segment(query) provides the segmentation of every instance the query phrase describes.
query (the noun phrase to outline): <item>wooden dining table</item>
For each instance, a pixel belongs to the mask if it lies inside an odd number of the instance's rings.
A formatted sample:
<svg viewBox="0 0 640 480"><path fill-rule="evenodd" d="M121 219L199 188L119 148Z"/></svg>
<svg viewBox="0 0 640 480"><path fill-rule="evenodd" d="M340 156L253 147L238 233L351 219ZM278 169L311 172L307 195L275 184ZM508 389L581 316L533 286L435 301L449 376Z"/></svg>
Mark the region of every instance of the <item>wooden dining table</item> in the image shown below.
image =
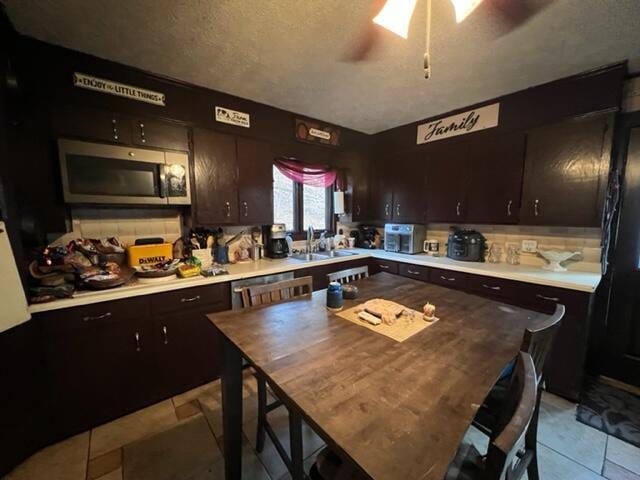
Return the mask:
<svg viewBox="0 0 640 480"><path fill-rule="evenodd" d="M435 304L438 321L404 341L399 342L340 317L326 307L326 290L315 291L310 297L264 306L211 314L207 316L224 337L224 362L222 385L225 472L226 480L241 479L242 431L242 366L243 358L267 379L270 386L288 409L293 421L302 419L343 459L373 479L442 479L478 409L505 366L518 352L525 328L546 317L541 314L462 292L386 273L380 273L353 283L360 290L357 300L345 300L345 309L369 299L383 297L420 312L426 301ZM301 445L292 437L292 456L301 455ZM302 478L302 465L297 465L292 476Z"/></svg>

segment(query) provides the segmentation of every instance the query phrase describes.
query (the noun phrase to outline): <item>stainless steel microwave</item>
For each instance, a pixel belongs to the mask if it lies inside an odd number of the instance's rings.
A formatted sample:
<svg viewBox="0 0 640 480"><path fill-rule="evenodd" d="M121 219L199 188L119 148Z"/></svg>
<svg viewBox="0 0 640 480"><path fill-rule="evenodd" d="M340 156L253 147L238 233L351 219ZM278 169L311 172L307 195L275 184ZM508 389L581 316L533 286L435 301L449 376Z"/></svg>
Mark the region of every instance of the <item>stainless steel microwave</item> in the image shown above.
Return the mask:
<svg viewBox="0 0 640 480"><path fill-rule="evenodd" d="M162 151L101 144L63 139L58 139L59 156L65 203L113 204L162 205L191 205L189 165L187 153Z"/></svg>

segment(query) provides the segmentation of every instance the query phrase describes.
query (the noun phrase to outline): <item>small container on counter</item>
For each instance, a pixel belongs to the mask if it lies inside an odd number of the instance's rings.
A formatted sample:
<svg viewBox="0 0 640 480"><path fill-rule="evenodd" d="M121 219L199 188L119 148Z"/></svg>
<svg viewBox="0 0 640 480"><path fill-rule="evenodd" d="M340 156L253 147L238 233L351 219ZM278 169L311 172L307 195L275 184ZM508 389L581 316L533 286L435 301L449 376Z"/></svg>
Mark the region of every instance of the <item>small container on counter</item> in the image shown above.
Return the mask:
<svg viewBox="0 0 640 480"><path fill-rule="evenodd" d="M328 308L333 309L341 309L343 305L343 290L342 285L338 282L330 282L327 289L327 296L326 303Z"/></svg>
<svg viewBox="0 0 640 480"><path fill-rule="evenodd" d="M347 284L342 287L343 291L343 298L346 299L353 299L357 298L358 294L358 290L357 286L348 284Z"/></svg>

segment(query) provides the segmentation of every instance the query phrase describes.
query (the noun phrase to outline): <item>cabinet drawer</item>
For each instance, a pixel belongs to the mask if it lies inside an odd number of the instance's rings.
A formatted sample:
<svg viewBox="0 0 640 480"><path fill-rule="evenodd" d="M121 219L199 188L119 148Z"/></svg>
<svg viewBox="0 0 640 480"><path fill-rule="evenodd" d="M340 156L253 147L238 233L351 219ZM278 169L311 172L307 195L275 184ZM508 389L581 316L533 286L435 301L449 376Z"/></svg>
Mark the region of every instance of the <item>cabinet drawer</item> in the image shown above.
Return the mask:
<svg viewBox="0 0 640 480"><path fill-rule="evenodd" d="M53 335L68 334L74 331L91 329L130 320L147 317L149 310L149 299L145 296L140 296L127 299L97 303L89 305L47 312L37 315L41 322L45 335Z"/></svg>
<svg viewBox="0 0 640 480"><path fill-rule="evenodd" d="M429 281L436 284L451 288L466 288L467 280L468 275L464 273L449 270L437 269L430 269L429 276Z"/></svg>
<svg viewBox="0 0 640 480"><path fill-rule="evenodd" d="M387 260L377 259L373 259L373 269L375 273L377 271L390 273L394 274L398 274L398 268L399 264L396 262Z"/></svg>
<svg viewBox="0 0 640 480"><path fill-rule="evenodd" d="M587 313L590 294L584 292L580 292L552 287L521 283L518 286L518 299L519 303L528 308L545 313L551 313L555 310L556 304L563 304L567 310L573 313Z"/></svg>
<svg viewBox="0 0 640 480"><path fill-rule="evenodd" d="M485 296L499 298L511 303L517 303L517 288L518 284L515 282L503 279L492 277L477 275L469 275L467 278L467 287L470 292Z"/></svg>
<svg viewBox="0 0 640 480"><path fill-rule="evenodd" d="M429 268L423 266L400 263L398 267L398 273L403 276L412 278L424 281L429 281Z"/></svg>
<svg viewBox="0 0 640 480"><path fill-rule="evenodd" d="M157 315L180 310L190 310L204 306L211 306L211 312L219 311L230 309L230 290L229 283L223 283L198 287L177 290L156 294L151 297L151 310L153 315Z"/></svg>

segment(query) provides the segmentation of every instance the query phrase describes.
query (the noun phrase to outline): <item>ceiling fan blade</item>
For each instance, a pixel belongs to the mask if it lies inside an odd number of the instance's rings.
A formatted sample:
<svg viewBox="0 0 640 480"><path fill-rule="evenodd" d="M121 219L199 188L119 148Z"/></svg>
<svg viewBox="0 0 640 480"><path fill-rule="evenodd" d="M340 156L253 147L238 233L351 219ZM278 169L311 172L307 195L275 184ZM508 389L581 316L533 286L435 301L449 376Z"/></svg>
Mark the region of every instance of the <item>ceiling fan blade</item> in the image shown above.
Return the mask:
<svg viewBox="0 0 640 480"><path fill-rule="evenodd" d="M373 0L371 5L370 14L366 19L357 37L347 50L343 56L343 61L354 63L368 60L380 44L381 31L381 27L372 22L373 18L381 11L387 0Z"/></svg>

